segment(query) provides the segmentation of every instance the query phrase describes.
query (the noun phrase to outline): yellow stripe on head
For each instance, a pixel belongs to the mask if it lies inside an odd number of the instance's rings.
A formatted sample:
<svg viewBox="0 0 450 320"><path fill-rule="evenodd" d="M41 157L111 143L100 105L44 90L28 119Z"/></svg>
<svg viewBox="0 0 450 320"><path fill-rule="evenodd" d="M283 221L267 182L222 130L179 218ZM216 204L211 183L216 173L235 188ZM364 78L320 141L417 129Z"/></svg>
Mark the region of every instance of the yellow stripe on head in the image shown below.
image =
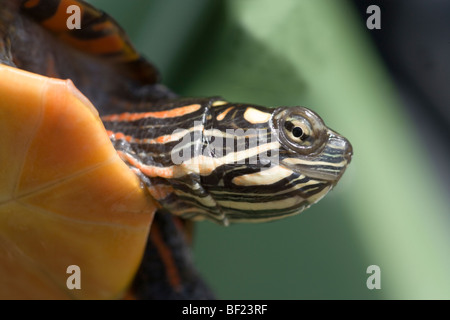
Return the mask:
<svg viewBox="0 0 450 320"><path fill-rule="evenodd" d="M254 124L259 123L263 123L269 121L272 115L271 113L264 112L256 109L252 107L248 107L244 114L244 119L250 123Z"/></svg>

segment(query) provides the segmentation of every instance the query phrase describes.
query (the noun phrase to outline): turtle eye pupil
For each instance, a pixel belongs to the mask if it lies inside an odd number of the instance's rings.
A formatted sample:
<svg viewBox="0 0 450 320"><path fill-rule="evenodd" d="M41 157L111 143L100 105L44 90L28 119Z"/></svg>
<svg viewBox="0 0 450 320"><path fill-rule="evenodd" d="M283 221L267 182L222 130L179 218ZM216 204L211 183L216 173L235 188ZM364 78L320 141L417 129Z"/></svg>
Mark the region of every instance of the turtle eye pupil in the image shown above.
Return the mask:
<svg viewBox="0 0 450 320"><path fill-rule="evenodd" d="M298 138L302 137L303 133L303 130L299 127L295 127L292 129L292 133L294 137Z"/></svg>

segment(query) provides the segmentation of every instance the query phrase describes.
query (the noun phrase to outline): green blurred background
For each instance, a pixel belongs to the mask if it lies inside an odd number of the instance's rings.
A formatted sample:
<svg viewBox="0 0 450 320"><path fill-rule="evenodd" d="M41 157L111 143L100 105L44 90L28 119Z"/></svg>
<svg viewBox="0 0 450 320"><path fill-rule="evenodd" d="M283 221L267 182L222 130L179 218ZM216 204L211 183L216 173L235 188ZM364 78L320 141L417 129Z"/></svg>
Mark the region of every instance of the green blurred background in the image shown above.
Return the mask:
<svg viewBox="0 0 450 320"><path fill-rule="evenodd" d="M450 299L450 208L448 182L448 153L434 152L440 149L439 141L426 133L436 126L422 125L420 112L427 113L426 105L415 117L397 82L389 71L370 35L378 30L369 31L353 3L349 1L325 0L223 0L141 0L127 1L95 0L89 1L114 16L127 31L138 49L160 69L165 84L183 96L205 96L220 95L231 101L273 106L288 105L305 105L318 112L329 126L349 138L354 148L353 161L337 187L324 199L300 215L272 223L236 225L226 228L207 222L198 222L194 242L194 259L199 270L220 299ZM381 268L381 290L370 290L366 287L367 267L374 264ZM382 30L389 33L389 27L381 21ZM434 150L427 143L435 143Z"/></svg>

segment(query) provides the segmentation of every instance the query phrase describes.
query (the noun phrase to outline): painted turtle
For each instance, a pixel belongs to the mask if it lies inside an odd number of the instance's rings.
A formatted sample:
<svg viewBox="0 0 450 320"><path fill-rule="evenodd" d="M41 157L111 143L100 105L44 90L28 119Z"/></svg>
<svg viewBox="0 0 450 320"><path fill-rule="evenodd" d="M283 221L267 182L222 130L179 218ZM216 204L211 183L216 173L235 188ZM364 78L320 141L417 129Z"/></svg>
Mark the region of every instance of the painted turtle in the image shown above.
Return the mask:
<svg viewBox="0 0 450 320"><path fill-rule="evenodd" d="M224 225L242 221L256 222L272 220L299 213L322 198L339 180L351 160L352 148L346 139L326 126L317 114L304 107L282 107L274 109L248 104L230 103L219 97L201 98L181 98L159 83L158 71L134 49L124 32L112 18L81 0L6 0L0 14L0 188L0 298L206 298L213 297L196 272L190 260L187 230L191 220L208 219ZM67 29L68 7L74 5L81 11L81 29ZM68 288L69 266L80 267L81 289Z"/></svg>

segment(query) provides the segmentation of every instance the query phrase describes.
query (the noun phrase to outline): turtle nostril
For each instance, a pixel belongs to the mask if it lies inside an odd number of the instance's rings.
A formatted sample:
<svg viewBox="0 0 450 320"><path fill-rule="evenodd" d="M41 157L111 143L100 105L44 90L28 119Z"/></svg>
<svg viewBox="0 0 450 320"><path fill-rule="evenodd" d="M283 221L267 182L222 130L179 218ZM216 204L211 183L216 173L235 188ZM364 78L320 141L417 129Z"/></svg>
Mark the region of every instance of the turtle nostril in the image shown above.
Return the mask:
<svg viewBox="0 0 450 320"><path fill-rule="evenodd" d="M346 144L347 146L345 152L344 157L347 161L348 165L351 161L353 153L353 149L352 146L348 140L346 140Z"/></svg>

